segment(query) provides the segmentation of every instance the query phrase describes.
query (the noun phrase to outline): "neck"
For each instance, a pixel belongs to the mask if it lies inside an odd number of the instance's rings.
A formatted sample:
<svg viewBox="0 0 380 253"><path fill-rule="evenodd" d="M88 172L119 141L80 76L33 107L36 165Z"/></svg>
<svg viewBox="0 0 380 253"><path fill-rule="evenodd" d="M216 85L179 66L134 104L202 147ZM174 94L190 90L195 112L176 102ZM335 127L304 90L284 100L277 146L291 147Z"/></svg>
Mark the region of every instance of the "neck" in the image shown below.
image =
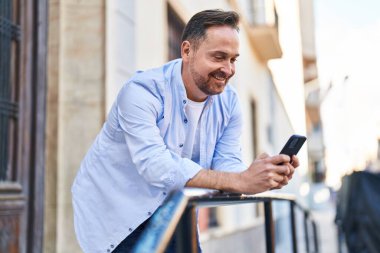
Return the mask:
<svg viewBox="0 0 380 253"><path fill-rule="evenodd" d="M187 98L195 102L201 102L205 101L208 97L208 95L207 95L200 90L194 82L192 78L190 73L184 69L182 65L182 72L181 70L182 75L182 79L184 84L187 96Z"/></svg>

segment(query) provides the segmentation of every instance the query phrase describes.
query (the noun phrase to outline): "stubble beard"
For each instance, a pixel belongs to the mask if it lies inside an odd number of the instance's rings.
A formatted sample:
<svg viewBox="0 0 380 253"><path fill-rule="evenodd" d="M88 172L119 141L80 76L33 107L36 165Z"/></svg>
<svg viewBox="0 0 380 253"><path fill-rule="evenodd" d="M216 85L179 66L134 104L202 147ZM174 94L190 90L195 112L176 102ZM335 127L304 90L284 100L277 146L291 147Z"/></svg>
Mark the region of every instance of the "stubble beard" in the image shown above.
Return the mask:
<svg viewBox="0 0 380 253"><path fill-rule="evenodd" d="M200 90L205 94L209 96L214 95L220 94L224 89L229 79L230 78L226 78L225 83L222 88L216 89L212 89L211 78L210 76L206 79L194 69L194 63L191 63L190 66L190 73L192 77L195 84L198 88ZM218 86L220 85L214 84ZM209 74L210 75L212 74L213 73Z"/></svg>

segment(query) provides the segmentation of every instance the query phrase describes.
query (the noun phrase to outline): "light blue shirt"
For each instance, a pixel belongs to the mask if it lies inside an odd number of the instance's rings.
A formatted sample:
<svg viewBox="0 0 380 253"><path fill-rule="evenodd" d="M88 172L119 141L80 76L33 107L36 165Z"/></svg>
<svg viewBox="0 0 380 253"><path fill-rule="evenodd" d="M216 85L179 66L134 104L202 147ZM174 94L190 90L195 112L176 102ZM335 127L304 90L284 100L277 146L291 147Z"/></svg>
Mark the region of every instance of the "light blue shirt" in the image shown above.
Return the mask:
<svg viewBox="0 0 380 253"><path fill-rule="evenodd" d="M187 117L185 111L187 97L181 74L182 59L177 59L159 68L137 73L122 87L103 127L82 162L72 188L75 231L80 245L84 252L110 252L137 227L154 213L171 191L183 188L188 180L197 174L202 168L235 172L241 171L247 168L241 161L240 137L242 124L241 113L236 92L228 85L223 93L208 98L201 116L199 132L199 164L181 156L187 129Z"/></svg>

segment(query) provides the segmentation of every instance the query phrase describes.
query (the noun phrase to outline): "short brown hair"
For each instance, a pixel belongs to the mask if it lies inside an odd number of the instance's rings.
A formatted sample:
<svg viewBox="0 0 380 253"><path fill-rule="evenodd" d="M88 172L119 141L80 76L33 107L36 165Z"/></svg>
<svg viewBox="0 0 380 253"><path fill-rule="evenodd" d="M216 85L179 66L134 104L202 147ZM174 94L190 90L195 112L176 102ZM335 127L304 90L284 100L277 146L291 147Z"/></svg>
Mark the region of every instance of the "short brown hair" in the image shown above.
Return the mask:
<svg viewBox="0 0 380 253"><path fill-rule="evenodd" d="M209 27L216 26L220 26L227 25L239 31L238 22L239 24L239 15L234 11L225 11L218 9L213 9L209 10L206 10L196 13L189 21L185 27L182 36L182 42L187 40L191 42L196 50L200 42L206 38L206 32Z"/></svg>

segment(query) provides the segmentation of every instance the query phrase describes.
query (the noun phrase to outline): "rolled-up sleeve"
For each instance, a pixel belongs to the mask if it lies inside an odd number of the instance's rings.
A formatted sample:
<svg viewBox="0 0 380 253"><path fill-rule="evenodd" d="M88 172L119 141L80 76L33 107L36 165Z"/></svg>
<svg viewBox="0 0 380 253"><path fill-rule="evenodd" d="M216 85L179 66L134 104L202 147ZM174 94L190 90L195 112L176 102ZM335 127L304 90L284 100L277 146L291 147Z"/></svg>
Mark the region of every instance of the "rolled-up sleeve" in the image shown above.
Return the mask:
<svg viewBox="0 0 380 253"><path fill-rule="evenodd" d="M240 140L242 129L242 117L240 105L238 101L237 96L233 96L233 100L232 98L229 105L230 109L230 116L226 127L223 132L221 136L217 141L215 148L214 155L212 161L212 169L217 170L232 172L239 172L244 171L248 167L242 162L241 153L241 149Z"/></svg>
<svg viewBox="0 0 380 253"><path fill-rule="evenodd" d="M118 97L117 103L118 115L118 119L120 126L123 130L127 146L133 162L139 174L149 183L154 186L170 190L177 189L184 187L187 181L193 177L201 170L201 166L197 164L189 159L180 157L179 155L168 149L160 133L160 129L157 125L158 117L162 114L163 106L162 98L155 92L137 83L131 82L124 86Z"/></svg>

